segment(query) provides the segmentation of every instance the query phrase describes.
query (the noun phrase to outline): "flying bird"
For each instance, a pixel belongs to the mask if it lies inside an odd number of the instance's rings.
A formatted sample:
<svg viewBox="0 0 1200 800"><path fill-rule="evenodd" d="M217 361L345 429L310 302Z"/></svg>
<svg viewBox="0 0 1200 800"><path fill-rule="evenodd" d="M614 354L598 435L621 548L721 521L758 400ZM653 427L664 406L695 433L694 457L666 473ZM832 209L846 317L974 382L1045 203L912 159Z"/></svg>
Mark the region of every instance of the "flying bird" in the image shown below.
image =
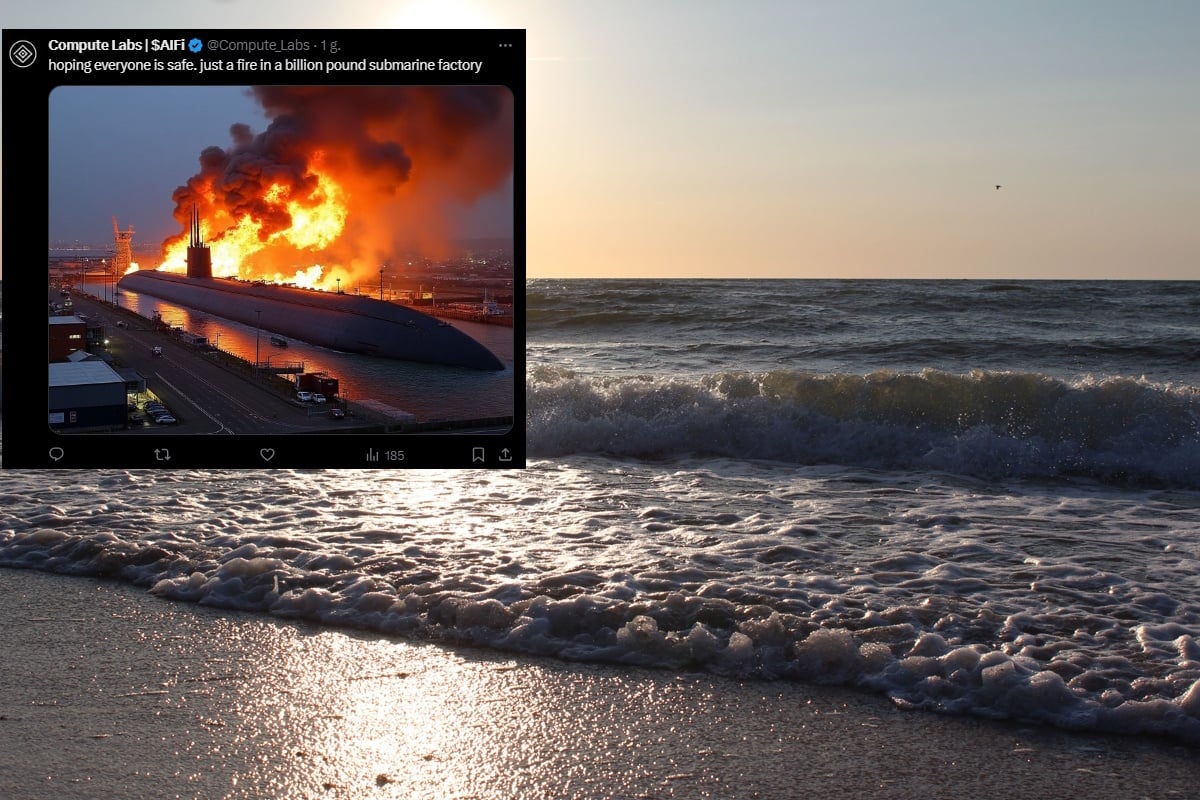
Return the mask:
<svg viewBox="0 0 1200 800"><path fill-rule="evenodd" d="M1001 185L995 185L995 189L997 190L1001 189Z"/></svg>

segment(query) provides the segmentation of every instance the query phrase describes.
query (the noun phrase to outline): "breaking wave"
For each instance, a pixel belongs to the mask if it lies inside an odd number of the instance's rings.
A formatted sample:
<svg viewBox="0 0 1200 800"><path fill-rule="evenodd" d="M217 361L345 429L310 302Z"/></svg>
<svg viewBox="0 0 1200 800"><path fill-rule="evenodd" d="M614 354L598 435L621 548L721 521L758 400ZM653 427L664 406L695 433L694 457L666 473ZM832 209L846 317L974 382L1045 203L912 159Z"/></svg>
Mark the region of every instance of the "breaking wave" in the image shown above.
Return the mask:
<svg viewBox="0 0 1200 800"><path fill-rule="evenodd" d="M1128 378L1064 380L1038 374L975 371L964 375L928 369L919 373L809 374L787 370L758 373L723 371L697 377L650 375L637 377L584 375L556 365L532 368L526 384L529 452L537 457L590 454L665 460L687 455L770 460L806 465L831 464L895 470L933 470L987 479L1083 477L1113 484L1200 488L1200 391Z"/></svg>

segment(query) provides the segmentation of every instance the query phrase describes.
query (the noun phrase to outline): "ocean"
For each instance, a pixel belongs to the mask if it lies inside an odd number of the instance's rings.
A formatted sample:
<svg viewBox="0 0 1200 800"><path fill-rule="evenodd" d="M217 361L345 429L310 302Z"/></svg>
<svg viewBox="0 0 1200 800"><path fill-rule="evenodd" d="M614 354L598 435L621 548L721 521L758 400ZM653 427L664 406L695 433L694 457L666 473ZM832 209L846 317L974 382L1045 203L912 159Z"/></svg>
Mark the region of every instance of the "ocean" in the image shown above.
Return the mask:
<svg viewBox="0 0 1200 800"><path fill-rule="evenodd" d="M1200 282L539 280L529 282L526 397L529 459L526 470L449 472L144 470L0 474L0 566L120 579L161 597L357 629L567 660L714 673L731 679L836 684L885 695L902 708L1041 723L1071 730L1150 734L1200 746Z"/></svg>

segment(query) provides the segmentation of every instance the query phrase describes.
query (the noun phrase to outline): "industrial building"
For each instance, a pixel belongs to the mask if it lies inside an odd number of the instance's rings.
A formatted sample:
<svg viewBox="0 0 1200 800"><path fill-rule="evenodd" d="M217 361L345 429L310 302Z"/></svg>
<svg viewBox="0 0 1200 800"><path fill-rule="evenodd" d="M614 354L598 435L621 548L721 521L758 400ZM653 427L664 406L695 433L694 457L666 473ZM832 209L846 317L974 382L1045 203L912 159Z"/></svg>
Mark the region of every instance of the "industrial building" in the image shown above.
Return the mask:
<svg viewBox="0 0 1200 800"><path fill-rule="evenodd" d="M48 406L50 427L56 429L124 428L127 420L127 379L100 360L84 360L76 362L49 363L49 381Z"/></svg>
<svg viewBox="0 0 1200 800"><path fill-rule="evenodd" d="M87 325L85 321L76 316L52 316L48 318L49 332L49 362L62 362L67 361L71 354L78 351L85 351L87 342Z"/></svg>

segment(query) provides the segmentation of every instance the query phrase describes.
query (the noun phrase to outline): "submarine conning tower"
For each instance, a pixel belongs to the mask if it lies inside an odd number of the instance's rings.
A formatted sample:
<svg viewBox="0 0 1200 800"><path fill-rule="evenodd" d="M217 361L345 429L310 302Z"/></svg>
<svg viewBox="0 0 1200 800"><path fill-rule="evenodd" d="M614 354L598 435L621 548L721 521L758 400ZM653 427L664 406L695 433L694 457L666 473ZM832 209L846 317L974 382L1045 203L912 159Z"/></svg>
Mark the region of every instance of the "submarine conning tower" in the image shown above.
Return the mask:
<svg viewBox="0 0 1200 800"><path fill-rule="evenodd" d="M212 278L211 249L202 241L198 208L194 203L191 218L190 242L187 251L187 278Z"/></svg>

